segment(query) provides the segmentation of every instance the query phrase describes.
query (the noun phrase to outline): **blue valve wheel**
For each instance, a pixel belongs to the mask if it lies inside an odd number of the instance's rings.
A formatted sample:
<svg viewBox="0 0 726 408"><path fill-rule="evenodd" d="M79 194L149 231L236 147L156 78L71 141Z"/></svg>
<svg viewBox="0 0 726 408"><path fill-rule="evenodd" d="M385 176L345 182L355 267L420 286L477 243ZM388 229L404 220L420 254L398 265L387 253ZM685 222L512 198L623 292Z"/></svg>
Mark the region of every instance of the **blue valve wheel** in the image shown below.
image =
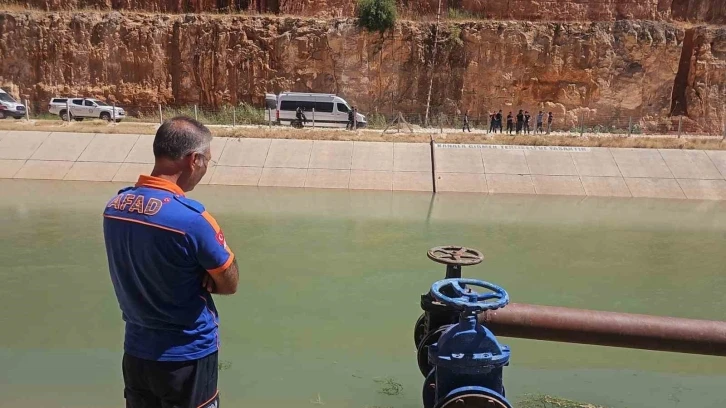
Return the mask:
<svg viewBox="0 0 726 408"><path fill-rule="evenodd" d="M509 297L507 292L503 288L488 282L472 279L445 279L434 283L431 288L430 293L436 300L448 306L467 311L479 312L487 310L494 310L506 306L509 302ZM475 292L466 286L480 287L488 290L485 292Z"/></svg>

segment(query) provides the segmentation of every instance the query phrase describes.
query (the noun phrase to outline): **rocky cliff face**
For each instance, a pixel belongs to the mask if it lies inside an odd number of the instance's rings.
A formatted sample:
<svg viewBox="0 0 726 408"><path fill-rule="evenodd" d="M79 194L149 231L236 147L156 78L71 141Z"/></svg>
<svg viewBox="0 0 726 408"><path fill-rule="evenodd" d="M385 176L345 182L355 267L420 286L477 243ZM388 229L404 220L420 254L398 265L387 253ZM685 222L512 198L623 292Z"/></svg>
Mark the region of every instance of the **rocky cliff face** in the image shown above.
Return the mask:
<svg viewBox="0 0 726 408"><path fill-rule="evenodd" d="M726 0L599 0L595 1L567 0L544 1L538 0L442 0L442 8L446 14L450 10L456 10L457 15L500 20L555 21L611 21L623 19L676 20L697 22L726 23ZM121 10L182 13L246 11L265 12L295 15L338 18L355 16L357 0L1 0L7 2L14 1L29 7L47 10L75 10L87 8L106 10ZM404 16L415 17L436 16L438 0L397 0L399 10Z"/></svg>
<svg viewBox="0 0 726 408"><path fill-rule="evenodd" d="M0 14L0 83L17 85L22 95L45 102L52 96L73 94L102 96L128 105L195 104L210 106L243 102L261 103L265 92L296 91L333 92L341 95L367 112L423 112L432 71L434 24L403 22L387 35L371 34L357 28L354 20L308 20L267 17L121 14L116 12L72 14L31 12ZM450 113L468 109L473 117L494 109L544 108L574 120L583 107L600 117L640 117L665 118L672 114L686 114L703 126L721 126L726 100L726 28L697 28L686 30L667 23L622 21L610 23L473 22L442 25L433 73L432 107Z"/></svg>

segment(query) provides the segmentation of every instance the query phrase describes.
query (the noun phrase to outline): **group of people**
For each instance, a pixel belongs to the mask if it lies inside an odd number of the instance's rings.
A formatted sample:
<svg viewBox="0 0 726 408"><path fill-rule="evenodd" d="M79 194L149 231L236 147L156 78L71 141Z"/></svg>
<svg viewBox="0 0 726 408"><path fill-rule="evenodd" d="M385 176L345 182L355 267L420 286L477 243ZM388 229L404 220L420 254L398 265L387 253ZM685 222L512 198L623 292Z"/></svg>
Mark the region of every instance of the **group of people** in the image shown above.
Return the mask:
<svg viewBox="0 0 726 408"><path fill-rule="evenodd" d="M507 133L511 135L514 131L517 134L529 134L533 131L530 126L531 116L529 112L520 109L516 116L510 111L506 118ZM543 111L539 111L535 119L536 126L533 133L550 134L554 116L552 112L547 113L546 123L547 125L545 129L545 115ZM493 112L489 115L490 123L489 129L487 133L496 133L497 129L501 133L503 133L503 118L502 109L497 112ZM468 111L464 116L464 124L461 132L470 131Z"/></svg>
<svg viewBox="0 0 726 408"><path fill-rule="evenodd" d="M357 130L357 109L354 105L348 112L348 121L346 125L346 130ZM304 124L308 122L308 120L301 107L296 107L296 118L301 125L304 126Z"/></svg>

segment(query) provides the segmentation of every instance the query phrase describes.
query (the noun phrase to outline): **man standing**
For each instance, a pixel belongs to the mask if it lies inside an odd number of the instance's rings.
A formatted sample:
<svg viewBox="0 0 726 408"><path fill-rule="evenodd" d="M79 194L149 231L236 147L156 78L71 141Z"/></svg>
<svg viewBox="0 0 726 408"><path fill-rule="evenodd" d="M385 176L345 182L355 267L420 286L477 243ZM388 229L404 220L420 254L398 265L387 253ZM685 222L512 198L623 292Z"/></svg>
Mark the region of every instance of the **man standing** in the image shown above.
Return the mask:
<svg viewBox="0 0 726 408"><path fill-rule="evenodd" d="M511 111L510 111L507 116L507 130L508 134L512 134L512 133L514 130L514 124L513 122L514 118Z"/></svg>
<svg viewBox="0 0 726 408"><path fill-rule="evenodd" d="M297 107L296 112L296 117L302 128L307 121L307 119L301 107Z"/></svg>
<svg viewBox="0 0 726 408"><path fill-rule="evenodd" d="M346 130L351 129L349 130L353 130L354 126L354 112L352 107L348 112L348 122L346 126Z"/></svg>
<svg viewBox="0 0 726 408"><path fill-rule="evenodd" d="M502 129L503 119L502 110L500 109L496 115L497 125L500 131L500 133L502 133ZM496 133L496 128L495 131Z"/></svg>
<svg viewBox="0 0 726 408"><path fill-rule="evenodd" d="M462 132L464 132L467 128L470 133L471 131L469 124L468 110L467 110L464 115L463 121L464 121Z"/></svg>
<svg viewBox="0 0 726 408"><path fill-rule="evenodd" d="M210 143L213 137L207 128L195 120L184 117L177 117L163 123L157 131L153 144L155 163L150 175L141 175L134 186L123 189L107 203L104 213L103 229L110 274L125 325L124 353L122 364L126 408L152 407L215 408L219 406L217 383L219 339L218 327L219 317L211 294L235 294L238 283L237 263L216 220L207 212L202 204L184 196L204 177L211 159Z"/></svg>
<svg viewBox="0 0 726 408"><path fill-rule="evenodd" d="M553 113L551 112L548 113L547 126L547 134L549 135L551 131L553 120Z"/></svg>
<svg viewBox="0 0 726 408"><path fill-rule="evenodd" d="M520 109L517 115L516 116L516 134L520 134L523 129L524 121L524 117L523 110Z"/></svg>
<svg viewBox="0 0 726 408"><path fill-rule="evenodd" d="M542 111L539 111L539 112L536 118L536 132L534 133L544 133L543 126L543 119L544 115Z"/></svg>
<svg viewBox="0 0 726 408"><path fill-rule="evenodd" d="M526 134L530 134L531 130L530 129L530 119L531 117L528 111L525 111L524 116L524 133Z"/></svg>
<svg viewBox="0 0 726 408"><path fill-rule="evenodd" d="M496 112L492 112L489 116L490 121L490 125L488 133L495 132L496 132Z"/></svg>

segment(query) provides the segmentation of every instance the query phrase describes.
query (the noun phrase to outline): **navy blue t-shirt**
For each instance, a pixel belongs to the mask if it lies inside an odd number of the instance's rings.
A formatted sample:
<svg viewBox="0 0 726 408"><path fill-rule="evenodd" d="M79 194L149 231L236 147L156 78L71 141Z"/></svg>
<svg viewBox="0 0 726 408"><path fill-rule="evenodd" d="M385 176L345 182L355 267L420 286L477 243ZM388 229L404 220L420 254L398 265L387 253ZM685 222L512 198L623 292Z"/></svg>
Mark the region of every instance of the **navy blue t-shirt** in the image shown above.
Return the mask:
<svg viewBox="0 0 726 408"><path fill-rule="evenodd" d="M104 211L103 229L111 278L125 324L124 352L138 358L156 361L187 361L202 358L219 349L218 314L211 295L201 284L205 273L215 274L223 271L232 264L234 256L228 247L222 231L217 223L201 204L184 196L184 192L175 184L157 177L140 176L136 185L122 190L108 202Z"/></svg>

